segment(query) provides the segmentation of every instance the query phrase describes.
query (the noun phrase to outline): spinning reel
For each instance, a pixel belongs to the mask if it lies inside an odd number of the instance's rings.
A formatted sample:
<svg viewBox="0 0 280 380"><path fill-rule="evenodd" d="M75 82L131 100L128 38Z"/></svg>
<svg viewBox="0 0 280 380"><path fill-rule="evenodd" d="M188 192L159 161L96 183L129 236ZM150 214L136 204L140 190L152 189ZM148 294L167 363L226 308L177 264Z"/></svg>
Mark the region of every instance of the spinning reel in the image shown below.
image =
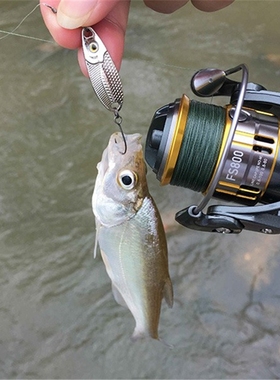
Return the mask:
<svg viewBox="0 0 280 380"><path fill-rule="evenodd" d="M186 227L202 231L226 233L239 233L244 229L270 234L280 234L280 154L279 150L280 138L280 93L269 91L257 83L248 83L248 68L242 64L226 71L209 68L200 70L192 77L191 86L193 93L199 97L230 96L230 104L223 107L191 100L185 95L171 103L162 107L155 112L147 135L145 153L146 161L156 174L157 179L164 185L169 184L189 188L195 191L201 192L205 195L200 205L192 205L176 213L175 220ZM206 213L202 212L212 197L241 204L244 206L209 206ZM242 79L240 83L227 78L232 74L242 70Z"/></svg>

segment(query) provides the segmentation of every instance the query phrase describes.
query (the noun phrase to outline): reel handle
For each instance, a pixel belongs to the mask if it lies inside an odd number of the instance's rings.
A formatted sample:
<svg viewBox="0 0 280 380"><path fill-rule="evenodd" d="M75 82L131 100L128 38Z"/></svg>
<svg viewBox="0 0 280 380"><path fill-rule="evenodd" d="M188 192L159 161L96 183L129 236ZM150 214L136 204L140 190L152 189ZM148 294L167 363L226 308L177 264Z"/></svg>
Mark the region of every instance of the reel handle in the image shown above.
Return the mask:
<svg viewBox="0 0 280 380"><path fill-rule="evenodd" d="M243 229L266 234L280 234L280 201L267 205L243 207L235 206L210 206L205 214L201 212L195 215L194 211L196 206L191 206L176 213L175 220L183 226L199 231L203 231L221 233L225 234L234 233L236 234L242 232Z"/></svg>

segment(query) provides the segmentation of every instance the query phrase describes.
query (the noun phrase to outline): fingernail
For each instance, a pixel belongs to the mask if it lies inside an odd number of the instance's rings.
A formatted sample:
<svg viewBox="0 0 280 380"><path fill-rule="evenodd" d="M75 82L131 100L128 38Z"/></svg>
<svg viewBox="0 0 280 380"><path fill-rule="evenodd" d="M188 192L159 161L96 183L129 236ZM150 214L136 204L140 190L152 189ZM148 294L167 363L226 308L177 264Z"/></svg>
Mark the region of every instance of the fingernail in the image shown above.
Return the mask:
<svg viewBox="0 0 280 380"><path fill-rule="evenodd" d="M57 21L60 26L67 29L74 29L85 25L90 16L91 13L94 7L95 2L91 0L91 1L81 0L61 0L58 7L57 16Z"/></svg>

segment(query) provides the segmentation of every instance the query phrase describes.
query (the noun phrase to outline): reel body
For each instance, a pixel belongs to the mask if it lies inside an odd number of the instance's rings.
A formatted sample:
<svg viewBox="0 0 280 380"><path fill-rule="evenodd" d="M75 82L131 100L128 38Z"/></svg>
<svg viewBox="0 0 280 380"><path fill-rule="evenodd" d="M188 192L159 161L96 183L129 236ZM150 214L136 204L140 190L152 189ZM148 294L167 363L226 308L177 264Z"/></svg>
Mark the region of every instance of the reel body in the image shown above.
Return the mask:
<svg viewBox="0 0 280 380"><path fill-rule="evenodd" d="M168 184L185 187L204 193L205 197L200 206L190 206L176 214L176 220L184 226L199 230L228 233L240 233L244 228L265 233L280 233L280 219L277 214L280 209L280 128L279 124L280 110L280 94L268 91L262 86L247 82L248 75L246 65L241 65L226 71L211 69L200 70L192 78L191 85L193 92L200 97L226 95L231 97L229 106L221 107L191 100L185 95L171 103L157 110L152 120L146 140L145 156L148 163L156 174L157 178L163 185ZM233 201L250 207L220 206L210 206L206 215L202 211L212 196L228 201ZM227 76L239 70L243 70L242 82L236 82L228 79ZM254 206L259 202L266 206Z"/></svg>

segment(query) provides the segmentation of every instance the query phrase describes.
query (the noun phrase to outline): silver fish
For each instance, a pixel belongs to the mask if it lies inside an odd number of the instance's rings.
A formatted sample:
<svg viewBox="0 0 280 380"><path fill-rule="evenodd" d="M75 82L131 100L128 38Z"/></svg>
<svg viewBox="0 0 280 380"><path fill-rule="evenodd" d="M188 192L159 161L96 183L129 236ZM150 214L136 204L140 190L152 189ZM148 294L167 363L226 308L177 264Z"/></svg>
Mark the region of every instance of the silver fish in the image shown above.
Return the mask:
<svg viewBox="0 0 280 380"><path fill-rule="evenodd" d="M123 150L123 139L121 133L117 132L112 135L106 148L103 153L101 162L97 165L98 171L92 201L93 211L95 215L97 232L96 237L107 272L112 282L112 291L117 302L131 311L136 323L132 338L134 340L145 337L158 338L158 327L162 298L164 297L169 307L173 305L173 291L168 269L168 258L166 238L159 212L152 197L149 193L146 178L146 167L143 156L140 134L126 135L127 145L127 154L120 154Z"/></svg>

